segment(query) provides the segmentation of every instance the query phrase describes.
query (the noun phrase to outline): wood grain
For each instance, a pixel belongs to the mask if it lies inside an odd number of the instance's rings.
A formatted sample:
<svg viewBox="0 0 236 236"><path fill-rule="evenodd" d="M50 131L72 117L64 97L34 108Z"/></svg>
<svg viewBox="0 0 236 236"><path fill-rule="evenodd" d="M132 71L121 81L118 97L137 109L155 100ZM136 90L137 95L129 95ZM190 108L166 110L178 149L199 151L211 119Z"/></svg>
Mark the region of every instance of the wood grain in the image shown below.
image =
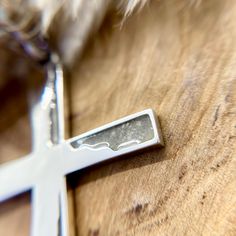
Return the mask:
<svg viewBox="0 0 236 236"><path fill-rule="evenodd" d="M141 12L131 17L120 27L121 19L113 14L109 15L100 31L88 45L83 56L70 72L69 90L71 106L70 122L71 126L71 137L124 116L148 108L152 108L159 114L166 148L148 150L93 167L69 176L68 181L70 188L69 192L70 210L74 216L71 220L72 235L88 235L92 236L117 235L236 235L236 42L236 2L232 0L210 0L202 2L198 7L186 7L186 2L181 0L153 1ZM0 157L2 162L19 157L30 150L30 133L25 109L23 105L15 113L11 113L14 108L10 98L0 113L15 118L0 120ZM7 207L0 205L0 235L28 235L27 227L29 221L21 221L22 217L30 217L28 196L21 198L23 203L19 202L18 215ZM25 104L22 99L18 104Z"/></svg>
<svg viewBox="0 0 236 236"><path fill-rule="evenodd" d="M30 148L31 144L29 120L27 114L27 102L25 84L16 79L10 80L1 87L0 92L0 99L1 103L0 108L0 162L1 164L23 156L30 152ZM19 235L20 236L29 235L30 215L31 210L30 203L30 193L25 193L0 204L0 235L5 236Z"/></svg>
<svg viewBox="0 0 236 236"><path fill-rule="evenodd" d="M231 0L225 1L204 1L197 7L182 7L183 1L167 1L158 2L154 1L140 13L130 18L120 30L119 21L113 15L107 18L107 23L88 47L84 56L73 70L71 84L72 116L72 130L75 135L121 117L151 107L159 114L166 146L161 150L154 150L132 155L113 162L88 169L74 177L74 185L76 189L76 235L219 235L236 235L236 102L236 2Z"/></svg>

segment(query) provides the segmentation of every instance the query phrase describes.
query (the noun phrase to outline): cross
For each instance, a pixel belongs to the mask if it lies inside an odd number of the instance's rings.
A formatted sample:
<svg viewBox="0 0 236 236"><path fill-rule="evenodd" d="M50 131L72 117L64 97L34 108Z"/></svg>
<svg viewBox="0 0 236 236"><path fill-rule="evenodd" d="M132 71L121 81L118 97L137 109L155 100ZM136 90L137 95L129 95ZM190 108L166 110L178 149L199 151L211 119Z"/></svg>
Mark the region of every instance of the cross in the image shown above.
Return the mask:
<svg viewBox="0 0 236 236"><path fill-rule="evenodd" d="M163 145L158 122L153 111L150 109L128 116L73 138L66 140L64 138L63 86L63 76L61 66L55 55L52 60L47 66L47 81L38 100L35 95L31 97L32 102L31 107L31 116L33 143L32 153L26 156L0 166L0 202L31 189L32 191L32 219L31 236L55 236L60 235L65 236L69 235L68 224L67 197L67 192L65 176L70 173L106 160L155 145Z"/></svg>

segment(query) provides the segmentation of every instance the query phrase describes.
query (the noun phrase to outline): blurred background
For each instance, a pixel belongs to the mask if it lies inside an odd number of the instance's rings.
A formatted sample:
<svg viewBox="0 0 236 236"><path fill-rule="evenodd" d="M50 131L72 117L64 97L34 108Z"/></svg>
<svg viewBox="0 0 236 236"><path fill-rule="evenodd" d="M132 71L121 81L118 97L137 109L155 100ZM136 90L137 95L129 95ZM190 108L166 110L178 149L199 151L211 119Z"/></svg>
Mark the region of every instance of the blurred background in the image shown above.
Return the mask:
<svg viewBox="0 0 236 236"><path fill-rule="evenodd" d="M68 177L68 192L71 235L236 235L236 229L236 187L235 159L236 155L236 43L236 2L232 0L211 0L207 1L191 0L110 1L106 0L95 1L69 0L64 2L39 0L31 1L18 0L12 1L2 0L0 4L0 164L22 157L31 151L31 132L28 106L29 102L29 92L38 92L45 82L42 67L46 60L48 47L57 52L62 60L65 72L65 117L67 137L74 136L119 118L150 107L159 114L166 147L160 150L153 150L84 170ZM31 217L30 193L26 193L0 204L0 235L29 235Z"/></svg>

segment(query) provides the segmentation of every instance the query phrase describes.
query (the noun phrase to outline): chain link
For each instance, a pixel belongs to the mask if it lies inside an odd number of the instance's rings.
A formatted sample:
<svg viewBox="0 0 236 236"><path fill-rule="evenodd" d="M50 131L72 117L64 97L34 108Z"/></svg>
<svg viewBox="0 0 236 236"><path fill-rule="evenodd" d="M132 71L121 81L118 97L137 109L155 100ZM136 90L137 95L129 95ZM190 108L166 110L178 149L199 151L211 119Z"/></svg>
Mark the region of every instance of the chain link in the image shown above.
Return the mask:
<svg viewBox="0 0 236 236"><path fill-rule="evenodd" d="M0 43L5 45L9 47L14 50L19 51L27 55L31 59L41 64L45 64L49 59L50 55L50 51L48 45L46 41L43 37L40 30L41 28L41 21L39 12L28 4L27 1L21 0L1 0L0 7Z"/></svg>

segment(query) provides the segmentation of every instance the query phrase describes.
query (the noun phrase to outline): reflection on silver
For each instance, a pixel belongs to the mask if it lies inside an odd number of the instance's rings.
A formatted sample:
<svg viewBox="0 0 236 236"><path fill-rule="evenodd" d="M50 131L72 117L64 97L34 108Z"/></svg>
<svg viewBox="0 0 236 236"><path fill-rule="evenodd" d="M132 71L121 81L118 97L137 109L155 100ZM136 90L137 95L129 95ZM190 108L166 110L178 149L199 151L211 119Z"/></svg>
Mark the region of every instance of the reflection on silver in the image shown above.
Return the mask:
<svg viewBox="0 0 236 236"><path fill-rule="evenodd" d="M105 144L111 149L116 151L122 148L128 147L142 143L149 140L153 139L154 133L153 127L149 115L145 114L117 125L98 132L86 137L76 140L71 143L71 146L76 149L84 147L84 146L96 149L100 147L100 144Z"/></svg>
<svg viewBox="0 0 236 236"><path fill-rule="evenodd" d="M30 189L32 189L32 223L31 236L59 236L68 236L68 220L67 201L65 176L73 172L100 162L148 147L155 145L163 145L158 124L154 112L150 109L128 116L68 140L64 140L63 103L63 74L59 63L55 57L55 61L51 61L48 65L47 70L47 82L43 91L39 99L34 99L34 103L32 103L31 112L33 136L33 151L28 157L21 158L6 164L0 165L0 202Z"/></svg>
<svg viewBox="0 0 236 236"><path fill-rule="evenodd" d="M63 74L61 66L58 62L58 59L56 55L53 55L52 59L53 61L47 65L47 88L51 90L51 99L47 99L50 101L49 109L50 131L50 139L52 144L56 144L60 143L61 140L63 140L64 133L63 129L64 129L63 123L65 122L61 121L60 120L60 119L64 119L62 115L58 115L63 113L63 100L62 102L63 95L63 91L61 91L63 86L63 81L61 80L55 80L55 78L63 78ZM62 95L62 97L58 96L58 95L59 90ZM62 109L62 111L59 110Z"/></svg>
<svg viewBox="0 0 236 236"><path fill-rule="evenodd" d="M125 142L121 144L116 148L119 150L125 148L131 147L131 146L140 144L142 142L139 140L130 140L132 141Z"/></svg>
<svg viewBox="0 0 236 236"><path fill-rule="evenodd" d="M52 55L47 44L41 36L37 29L32 31L28 32L26 28L11 27L7 24L3 25L6 35L12 36L17 43L17 46L21 46L29 57L43 65L46 71L47 79L44 89L39 97L32 96L31 113L33 136L33 149L30 155L0 166L0 202L30 189L32 189L32 223L31 236L69 236L68 227L67 196L65 175L100 162L154 145L163 145L158 124L158 123L152 110L146 110L118 120L69 140L64 140L63 101L63 75L61 66L56 55Z"/></svg>

